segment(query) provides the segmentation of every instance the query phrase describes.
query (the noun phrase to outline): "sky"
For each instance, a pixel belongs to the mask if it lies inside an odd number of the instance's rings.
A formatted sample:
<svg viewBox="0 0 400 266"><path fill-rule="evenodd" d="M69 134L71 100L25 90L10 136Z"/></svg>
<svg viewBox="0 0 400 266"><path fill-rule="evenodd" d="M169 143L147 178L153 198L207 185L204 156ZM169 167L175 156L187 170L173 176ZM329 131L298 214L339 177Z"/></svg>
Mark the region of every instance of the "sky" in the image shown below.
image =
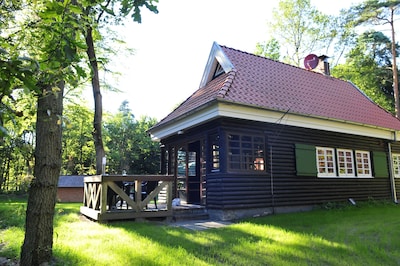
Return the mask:
<svg viewBox="0 0 400 266"><path fill-rule="evenodd" d="M278 6L278 0L248 0L244 1L234 0L159 0L158 6L159 14L154 14L146 10L142 11L142 24L130 22L123 26L118 27L119 37L126 42L126 47L134 50L134 55L129 55L122 51L117 54L112 67L121 73L117 80L108 73L104 78L118 88L121 92L102 91L104 111L115 113L124 100L129 101L129 107L137 119L143 116L148 116L160 120L166 116L178 105L198 89L213 42L246 52L253 53L257 42L269 40L267 22L272 16L272 9ZM360 0L311 0L311 4L325 14L338 14L340 9L349 7L353 3L360 2ZM83 94L89 105L93 106L91 87Z"/></svg>

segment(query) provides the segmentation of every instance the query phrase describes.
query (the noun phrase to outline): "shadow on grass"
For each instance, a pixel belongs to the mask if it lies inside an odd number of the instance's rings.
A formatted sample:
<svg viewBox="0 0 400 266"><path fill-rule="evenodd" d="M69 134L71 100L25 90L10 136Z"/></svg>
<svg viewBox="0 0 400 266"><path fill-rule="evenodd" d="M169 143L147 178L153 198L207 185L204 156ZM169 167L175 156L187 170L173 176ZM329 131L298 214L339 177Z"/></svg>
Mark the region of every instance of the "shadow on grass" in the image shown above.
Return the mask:
<svg viewBox="0 0 400 266"><path fill-rule="evenodd" d="M303 235L293 231L289 231L283 228L275 226L258 225L247 222L218 229L211 229L204 231L193 231L171 227L158 227L151 230L137 230L132 226L125 224L121 226L128 234L133 232L160 244L166 251L173 254L174 250L184 249L187 254L196 258L203 263L213 265L275 265L279 264L292 265L307 265L315 263L322 264L339 265L343 265L343 260L339 259L344 256L352 256L353 251L344 245L330 242L319 237ZM185 258L181 258L183 261L175 260L176 264L186 264ZM322 254L336 254L341 253L340 257L335 256L327 257Z"/></svg>
<svg viewBox="0 0 400 266"><path fill-rule="evenodd" d="M378 205L326 211L323 210L305 213L275 215L261 218L250 219L219 229L211 229L204 231L194 231L166 226L149 225L148 229L131 222L122 222L112 223L112 227L120 228L128 234L134 234L157 243L167 252L174 254L174 250L183 249L189 258L195 257L201 263L216 265L274 265L278 264L295 265L399 265L399 258L400 234L398 230L391 230L400 227L400 214L397 205ZM382 221L392 221L389 228L382 226ZM182 257L180 263L185 264L191 262Z"/></svg>
<svg viewBox="0 0 400 266"><path fill-rule="evenodd" d="M282 214L245 220L222 228L196 231L171 226L167 223L153 222L120 221L101 224L84 219L78 214L80 204L58 204L56 210L54 252L56 259L55 265L400 265L400 230L400 214L398 206L392 204L341 209L323 210L301 213ZM4 217L1 213L0 218Z"/></svg>

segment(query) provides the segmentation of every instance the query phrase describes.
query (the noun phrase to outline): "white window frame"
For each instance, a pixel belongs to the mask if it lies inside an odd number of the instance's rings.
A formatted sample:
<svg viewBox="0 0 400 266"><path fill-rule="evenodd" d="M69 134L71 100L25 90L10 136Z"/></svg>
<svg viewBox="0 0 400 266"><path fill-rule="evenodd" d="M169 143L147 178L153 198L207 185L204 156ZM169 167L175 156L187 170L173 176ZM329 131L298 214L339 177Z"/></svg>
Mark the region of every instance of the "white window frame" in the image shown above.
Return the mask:
<svg viewBox="0 0 400 266"><path fill-rule="evenodd" d="M337 165L339 177L355 177L355 172L354 161L353 150L347 149L337 149L336 153L337 159Z"/></svg>
<svg viewBox="0 0 400 266"><path fill-rule="evenodd" d="M316 147L317 170L318 172L317 177L337 177L336 170L336 163L335 152L334 148L324 147ZM331 157L331 160L328 159L328 157ZM330 169L334 171L329 171Z"/></svg>
<svg viewBox="0 0 400 266"><path fill-rule="evenodd" d="M355 153L355 161L357 177L365 178L368 177L374 177L372 176L371 159L370 152L368 151L360 150L356 150ZM361 155L361 161L357 160L359 159L358 155ZM364 161L364 159L367 159L367 162ZM366 154L366 158L364 157Z"/></svg>
<svg viewBox="0 0 400 266"><path fill-rule="evenodd" d="M400 154L394 153L392 153L393 172L395 178L400 178Z"/></svg>

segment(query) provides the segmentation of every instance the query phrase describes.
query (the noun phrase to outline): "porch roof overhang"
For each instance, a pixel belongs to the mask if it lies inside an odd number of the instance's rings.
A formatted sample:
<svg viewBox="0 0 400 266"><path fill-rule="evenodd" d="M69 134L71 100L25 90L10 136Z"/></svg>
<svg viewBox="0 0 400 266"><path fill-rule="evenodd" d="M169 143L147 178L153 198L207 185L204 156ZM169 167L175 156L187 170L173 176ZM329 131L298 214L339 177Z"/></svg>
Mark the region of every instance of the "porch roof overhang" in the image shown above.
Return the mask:
<svg viewBox="0 0 400 266"><path fill-rule="evenodd" d="M290 112L290 110L278 110L266 109L255 106L239 104L221 99L216 99L185 114L167 122L151 128L149 132L153 140L158 141L174 135L181 134L189 129L215 119L223 117L241 119L253 121L277 124L293 126L341 133L371 137L393 141L397 141L397 134L400 132L394 129L380 127L372 125L358 123L351 121L342 120L295 113Z"/></svg>

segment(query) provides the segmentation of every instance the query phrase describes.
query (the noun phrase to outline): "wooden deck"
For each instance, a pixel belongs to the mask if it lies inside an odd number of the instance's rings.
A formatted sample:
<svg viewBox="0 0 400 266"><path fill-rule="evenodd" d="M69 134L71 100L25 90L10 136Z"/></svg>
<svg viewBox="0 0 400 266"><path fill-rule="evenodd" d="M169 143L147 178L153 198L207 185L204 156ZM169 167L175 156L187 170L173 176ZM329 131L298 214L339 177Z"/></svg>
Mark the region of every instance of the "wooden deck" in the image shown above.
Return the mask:
<svg viewBox="0 0 400 266"><path fill-rule="evenodd" d="M172 217L173 212L172 207L172 188L174 177L170 175L98 175L94 176L89 176L84 178L84 193L83 206L79 209L82 214L94 220L99 221L117 220L143 218L162 217ZM142 194L142 183L147 181L157 181L158 185L148 194ZM157 208L155 208L154 198L157 198ZM110 204L111 201L117 204Z"/></svg>

